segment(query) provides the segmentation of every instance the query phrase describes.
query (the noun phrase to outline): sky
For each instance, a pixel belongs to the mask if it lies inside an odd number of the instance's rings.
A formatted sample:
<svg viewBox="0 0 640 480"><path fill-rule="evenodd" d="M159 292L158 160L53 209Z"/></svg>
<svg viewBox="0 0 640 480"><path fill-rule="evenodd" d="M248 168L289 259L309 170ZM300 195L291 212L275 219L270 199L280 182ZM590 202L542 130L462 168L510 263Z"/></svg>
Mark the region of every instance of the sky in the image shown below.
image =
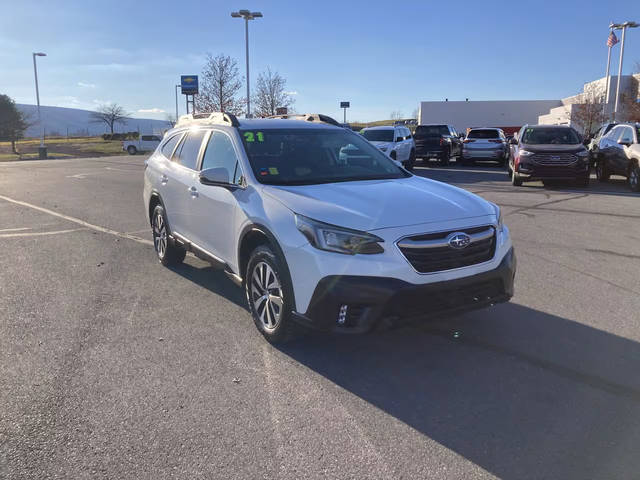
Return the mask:
<svg viewBox="0 0 640 480"><path fill-rule="evenodd" d="M37 59L41 104L93 110L102 104L116 102L135 117L163 119L176 111L174 88L181 74L200 74L208 53L229 55L237 60L241 76L245 76L244 20L230 17L232 9L260 10L265 17L249 22L250 84L268 67L284 76L298 112L324 113L342 119L339 101L351 101L347 121L369 121L389 118L394 110L409 118L421 101L473 100L558 99L579 93L584 83L604 76L607 56L606 40L610 21L640 20L639 0L594 1L572 0L510 2L460 0L455 2L429 1L255 1L177 1L0 0L0 93L7 94L17 102L35 104L32 52L41 51L48 55ZM623 74L631 73L640 59L640 28L627 30ZM617 73L620 44L612 52L612 72ZM179 97L179 114L185 114L184 96Z"/></svg>

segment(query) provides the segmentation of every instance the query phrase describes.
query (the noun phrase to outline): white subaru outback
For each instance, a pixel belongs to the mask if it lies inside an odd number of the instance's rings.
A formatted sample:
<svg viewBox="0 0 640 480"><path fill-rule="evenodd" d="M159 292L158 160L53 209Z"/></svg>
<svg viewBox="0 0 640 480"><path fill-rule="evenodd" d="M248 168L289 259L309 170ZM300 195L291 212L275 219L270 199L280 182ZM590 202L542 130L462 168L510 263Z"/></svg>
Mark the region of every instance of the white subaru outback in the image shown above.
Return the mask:
<svg viewBox="0 0 640 480"><path fill-rule="evenodd" d="M503 224L499 208L477 196L453 186L412 175L356 133L317 120L258 119L240 120L229 114L217 113L183 117L175 129L169 131L148 161L144 177L144 204L151 224L157 257L164 266L181 262L188 251L224 269L230 279L244 288L255 325L270 343L290 339L301 325L329 331L361 332L407 317L450 314L508 301L512 296L516 262L508 228Z"/></svg>

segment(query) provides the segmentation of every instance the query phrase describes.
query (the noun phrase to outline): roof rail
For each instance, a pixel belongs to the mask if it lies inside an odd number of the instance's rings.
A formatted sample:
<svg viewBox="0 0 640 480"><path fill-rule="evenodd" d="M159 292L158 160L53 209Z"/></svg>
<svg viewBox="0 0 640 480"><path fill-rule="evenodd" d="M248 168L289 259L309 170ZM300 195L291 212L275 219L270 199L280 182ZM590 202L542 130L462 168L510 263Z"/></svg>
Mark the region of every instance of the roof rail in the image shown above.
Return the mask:
<svg viewBox="0 0 640 480"><path fill-rule="evenodd" d="M320 123L326 123L337 126L342 126L339 122L334 119L333 118L323 114L311 113L307 113L305 114L295 114L275 115L267 117L269 119L287 119L307 121L311 122Z"/></svg>
<svg viewBox="0 0 640 480"><path fill-rule="evenodd" d="M235 115L224 112L210 112L208 113L198 113L182 115L179 119L175 126L180 127L196 124L228 124L234 127L238 127L240 125Z"/></svg>

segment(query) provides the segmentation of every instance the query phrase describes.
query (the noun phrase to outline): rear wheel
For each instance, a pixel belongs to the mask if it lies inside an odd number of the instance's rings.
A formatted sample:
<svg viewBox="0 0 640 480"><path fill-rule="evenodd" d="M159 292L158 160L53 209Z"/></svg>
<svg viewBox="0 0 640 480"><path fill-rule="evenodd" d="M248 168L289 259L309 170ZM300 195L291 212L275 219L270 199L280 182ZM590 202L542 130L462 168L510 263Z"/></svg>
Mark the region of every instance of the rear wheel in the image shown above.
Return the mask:
<svg viewBox="0 0 640 480"><path fill-rule="evenodd" d="M413 171L416 160L415 150L412 150L410 154L409 158L405 165L405 168L409 171Z"/></svg>
<svg viewBox="0 0 640 480"><path fill-rule="evenodd" d="M166 219L166 215L162 205L158 205L153 209L152 220L152 231L155 251L160 262L165 266L169 266L178 264L182 262L186 255L186 250L175 245L172 245L169 239L169 231Z"/></svg>
<svg viewBox="0 0 640 480"><path fill-rule="evenodd" d="M523 182L522 179L518 173L513 170L511 172L511 181L513 186L522 186Z"/></svg>
<svg viewBox="0 0 640 480"><path fill-rule="evenodd" d="M288 341L297 336L298 328L291 316L294 308L292 285L287 272L283 265L284 259L280 259L268 245L260 245L251 253L245 276L245 291L250 309L255 325L268 342L276 344Z"/></svg>
<svg viewBox="0 0 640 480"><path fill-rule="evenodd" d="M450 150L448 149L444 149L446 150L443 150L439 157L439 159L441 166L448 166L450 161Z"/></svg>
<svg viewBox="0 0 640 480"><path fill-rule="evenodd" d="M596 168L596 174L598 181L602 182L606 182L608 181L610 176L610 172L604 160L601 159L597 161Z"/></svg>
<svg viewBox="0 0 640 480"><path fill-rule="evenodd" d="M137 148L135 146L131 145L127 147L127 152L131 155L135 155L137 152Z"/></svg>
<svg viewBox="0 0 640 480"><path fill-rule="evenodd" d="M629 173L628 177L628 181L630 189L635 192L640 192L640 165L637 161L632 163Z"/></svg>

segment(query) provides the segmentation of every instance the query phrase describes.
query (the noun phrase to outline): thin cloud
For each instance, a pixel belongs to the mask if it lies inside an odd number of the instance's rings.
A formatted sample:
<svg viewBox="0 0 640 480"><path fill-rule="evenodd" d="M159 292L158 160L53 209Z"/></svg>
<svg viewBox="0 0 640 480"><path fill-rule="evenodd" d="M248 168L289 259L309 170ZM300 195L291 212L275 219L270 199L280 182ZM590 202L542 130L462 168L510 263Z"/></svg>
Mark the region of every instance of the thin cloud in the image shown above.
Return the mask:
<svg viewBox="0 0 640 480"><path fill-rule="evenodd" d="M165 113L165 110L158 108L152 108L150 109L140 109L136 111L139 113Z"/></svg>
<svg viewBox="0 0 640 480"><path fill-rule="evenodd" d="M283 93L287 95L298 95L298 91L284 91Z"/></svg>
<svg viewBox="0 0 640 480"><path fill-rule="evenodd" d="M91 83L87 83L80 81L76 84L80 87L85 88L92 88L90 89L96 88L96 85Z"/></svg>

